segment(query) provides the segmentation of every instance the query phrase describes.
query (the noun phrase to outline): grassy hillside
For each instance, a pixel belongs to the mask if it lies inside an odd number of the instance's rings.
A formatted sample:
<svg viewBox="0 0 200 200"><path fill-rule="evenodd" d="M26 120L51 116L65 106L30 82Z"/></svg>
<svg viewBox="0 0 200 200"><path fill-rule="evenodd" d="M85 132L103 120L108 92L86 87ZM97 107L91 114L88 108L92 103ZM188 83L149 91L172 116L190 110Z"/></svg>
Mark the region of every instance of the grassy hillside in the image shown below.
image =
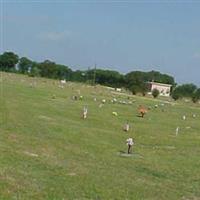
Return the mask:
<svg viewBox="0 0 200 200"><path fill-rule="evenodd" d="M189 103L170 103L161 101L147 98L133 96L128 100L127 96L114 94L102 87L93 87L76 83L67 83L63 88L59 87L59 81L37 78L32 78L21 75L1 73L0 86L1 86L0 107L0 199L19 199L25 200L29 199L70 200L87 200L128 199L140 200L144 199L153 200L173 200L200 199L200 106ZM145 118L137 117L137 109L139 105L152 106ZM136 143L130 156L126 156L127 147L125 142L128 137L133 137ZM119 100L134 101L132 105L114 104L110 102L113 97ZM88 105L88 116L86 120L81 119L81 112L84 105ZM123 132L122 128L127 119L130 123L131 129L129 133ZM83 100L76 101L72 100L73 95L83 95ZM107 99L106 104L100 108L101 99ZM179 135L175 135L176 126L180 126ZM113 111L117 112L119 116L112 116ZM182 115L186 115L186 121L182 120ZM196 118L192 118L192 114L196 114ZM156 103L159 108L153 108ZM93 101L95 96L98 101Z"/></svg>

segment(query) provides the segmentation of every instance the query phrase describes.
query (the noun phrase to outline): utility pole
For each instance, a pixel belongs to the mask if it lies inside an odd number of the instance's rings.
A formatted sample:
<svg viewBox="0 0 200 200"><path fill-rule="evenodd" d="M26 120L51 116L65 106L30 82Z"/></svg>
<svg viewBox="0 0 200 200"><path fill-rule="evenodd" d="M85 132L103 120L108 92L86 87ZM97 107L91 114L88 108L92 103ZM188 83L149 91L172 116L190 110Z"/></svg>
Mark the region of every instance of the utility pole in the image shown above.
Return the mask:
<svg viewBox="0 0 200 200"><path fill-rule="evenodd" d="M96 62L95 65L93 77L93 84L95 87L96 79Z"/></svg>
<svg viewBox="0 0 200 200"><path fill-rule="evenodd" d="M88 67L86 74L86 82L89 83L89 75L90 67Z"/></svg>

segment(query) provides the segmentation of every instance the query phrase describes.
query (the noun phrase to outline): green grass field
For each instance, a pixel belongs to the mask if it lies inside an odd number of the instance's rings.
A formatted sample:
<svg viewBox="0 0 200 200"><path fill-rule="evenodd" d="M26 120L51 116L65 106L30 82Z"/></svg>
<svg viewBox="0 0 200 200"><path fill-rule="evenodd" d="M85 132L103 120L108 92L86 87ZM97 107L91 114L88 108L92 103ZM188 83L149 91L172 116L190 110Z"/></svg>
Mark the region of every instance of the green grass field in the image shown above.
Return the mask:
<svg viewBox="0 0 200 200"><path fill-rule="evenodd" d="M164 106L160 106L164 100L155 100L151 98L132 96L127 100L127 96L114 94L101 86L93 87L76 83L67 83L64 88L58 87L60 81L38 78L33 78L21 75L1 73L0 86L1 86L0 107L0 199L39 200L47 199L52 200L108 200L112 199L119 200L179 200L195 200L200 199L200 105L180 102L164 102ZM125 142L128 137L132 137L136 140L132 156L126 156L122 153L128 150ZM137 109L139 105L143 105L152 107L144 118L138 117ZM117 98L118 100L135 101L132 105L113 104L109 102L113 98ZM81 112L84 105L88 105L88 117L85 121L81 117ZM127 133L123 132L122 128L127 119L130 123L132 129ZM73 101L71 97L79 94L84 96L83 100ZM107 100L105 105L99 108L102 98ZM179 135L175 135L176 126L180 126ZM119 116L112 116L113 111L117 112ZM182 115L186 115L186 121L182 120ZM158 108L154 108L154 104L158 104ZM196 114L196 118L192 118L192 114ZM93 98L97 98L96 103Z"/></svg>

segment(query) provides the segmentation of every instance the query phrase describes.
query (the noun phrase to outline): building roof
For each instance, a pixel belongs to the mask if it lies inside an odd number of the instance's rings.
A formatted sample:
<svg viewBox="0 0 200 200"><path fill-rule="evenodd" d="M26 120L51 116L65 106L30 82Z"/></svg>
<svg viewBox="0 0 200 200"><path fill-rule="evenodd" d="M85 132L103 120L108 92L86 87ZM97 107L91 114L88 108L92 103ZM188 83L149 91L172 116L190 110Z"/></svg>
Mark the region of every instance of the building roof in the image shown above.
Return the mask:
<svg viewBox="0 0 200 200"><path fill-rule="evenodd" d="M148 83L156 85L164 86L171 87L172 85L171 84L167 84L155 82L148 82Z"/></svg>

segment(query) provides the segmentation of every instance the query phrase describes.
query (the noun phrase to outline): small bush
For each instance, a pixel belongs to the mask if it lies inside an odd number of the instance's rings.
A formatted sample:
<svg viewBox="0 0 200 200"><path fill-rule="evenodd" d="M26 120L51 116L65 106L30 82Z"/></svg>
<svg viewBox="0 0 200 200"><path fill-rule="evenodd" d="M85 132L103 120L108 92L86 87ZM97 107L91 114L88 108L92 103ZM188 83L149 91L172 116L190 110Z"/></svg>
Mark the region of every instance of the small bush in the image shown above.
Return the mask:
<svg viewBox="0 0 200 200"><path fill-rule="evenodd" d="M155 89L152 90L152 95L155 99L156 98L158 97L160 92L159 91L159 90L155 88Z"/></svg>
<svg viewBox="0 0 200 200"><path fill-rule="evenodd" d="M199 88L193 93L192 100L195 104L196 103L200 100L200 88Z"/></svg>
<svg viewBox="0 0 200 200"><path fill-rule="evenodd" d="M172 98L176 101L177 100L181 97L179 93L175 91L172 93Z"/></svg>

